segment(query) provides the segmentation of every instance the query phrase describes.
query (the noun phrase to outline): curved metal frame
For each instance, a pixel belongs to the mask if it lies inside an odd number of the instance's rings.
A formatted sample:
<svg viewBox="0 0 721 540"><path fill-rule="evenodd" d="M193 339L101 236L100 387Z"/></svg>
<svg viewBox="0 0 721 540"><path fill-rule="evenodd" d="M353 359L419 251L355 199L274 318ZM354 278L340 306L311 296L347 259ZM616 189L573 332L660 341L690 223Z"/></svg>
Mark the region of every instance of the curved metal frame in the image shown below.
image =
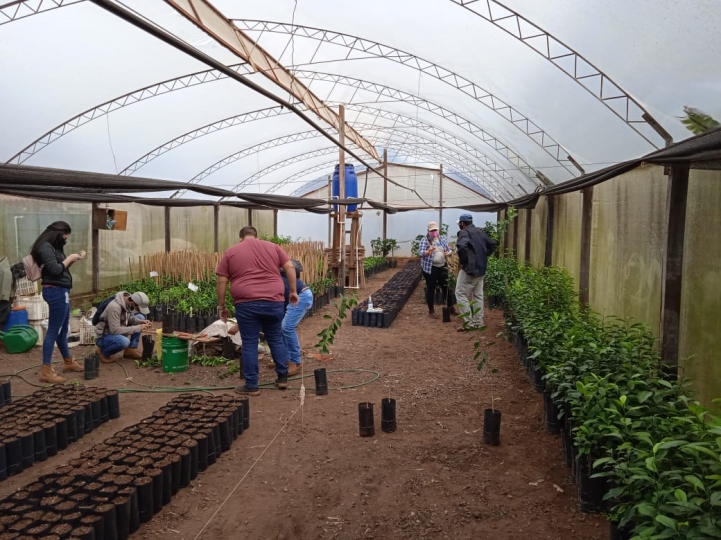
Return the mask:
<svg viewBox="0 0 721 540"><path fill-rule="evenodd" d="M585 89L655 148L660 148L640 131L638 126L645 125L663 139L666 145L672 142L671 136L650 114L644 107L624 90L618 84L579 53L523 16L496 0L449 0L453 3L484 19L524 44L553 64ZM614 108L611 103L619 105Z"/></svg>
<svg viewBox="0 0 721 540"><path fill-rule="evenodd" d="M62 7L82 2L84 0L18 0L0 5L0 25L6 24L12 22Z"/></svg>
<svg viewBox="0 0 721 540"><path fill-rule="evenodd" d="M349 55L336 61L348 61L350 52L356 50L369 54L369 58L381 58L390 60L412 68L443 82L460 91L494 112L498 114L530 138L546 152L559 162L563 161L574 166L573 161L565 159L570 153L558 142L524 114L479 85L463 76L432 62L384 44L347 34L343 34L323 29L277 22L240 19L231 19L243 32L274 33L312 39L320 42L319 47L324 43L329 43L349 49ZM312 57L310 62L300 65L314 65Z"/></svg>

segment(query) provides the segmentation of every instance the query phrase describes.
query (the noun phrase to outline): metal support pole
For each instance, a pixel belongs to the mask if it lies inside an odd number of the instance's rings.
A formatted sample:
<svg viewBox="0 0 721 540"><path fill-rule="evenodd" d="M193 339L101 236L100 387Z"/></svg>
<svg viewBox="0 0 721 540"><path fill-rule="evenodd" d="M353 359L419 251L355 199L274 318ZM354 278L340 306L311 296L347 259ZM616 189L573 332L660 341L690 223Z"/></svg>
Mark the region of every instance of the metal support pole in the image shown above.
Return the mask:
<svg viewBox="0 0 721 540"><path fill-rule="evenodd" d="M339 198L344 200L346 195L345 184L345 153L343 147L345 143L345 109L343 105L339 105L339 140L341 144L339 148ZM338 205L338 217L340 224L340 247L339 284L341 288L345 288L345 255L346 235L345 231L346 217L346 205Z"/></svg>
<svg viewBox="0 0 721 540"><path fill-rule="evenodd" d="M547 208L548 206L546 229L545 254L544 259L544 266L552 266L553 256L553 242L554 228L555 200L554 196L547 196Z"/></svg>
<svg viewBox="0 0 721 540"><path fill-rule="evenodd" d="M581 235L580 285L579 283L580 295L580 302L582 306L587 306L589 302L590 274L591 240L592 226L593 200L593 187L589 187L582 190L583 199L582 206Z"/></svg>
<svg viewBox="0 0 721 540"><path fill-rule="evenodd" d="M439 234L442 229L443 225L443 170L443 166L441 163L440 167L439 188Z"/></svg>
<svg viewBox="0 0 721 540"><path fill-rule="evenodd" d="M531 263L531 235L532 229L531 225L532 217L532 209L526 209L526 216L525 239L525 261L528 265Z"/></svg>
<svg viewBox="0 0 721 540"><path fill-rule="evenodd" d="M384 204L387 204L388 190L387 176L388 172L387 149L384 149L383 154L383 173L385 177L383 181L383 200ZM383 240L385 241L387 238L387 212L385 209L383 212Z"/></svg>
<svg viewBox="0 0 721 540"><path fill-rule="evenodd" d="M171 209L168 205L165 208L165 251L170 253L171 249Z"/></svg>
<svg viewBox="0 0 721 540"><path fill-rule="evenodd" d="M661 356L668 372L674 375L678 374L680 316L682 293L682 279L687 200L689 177L689 164L672 164L669 180L669 203L667 221L667 241L665 263L665 281L663 301L662 338L662 347Z"/></svg>
<svg viewBox="0 0 721 540"><path fill-rule="evenodd" d="M213 224L214 226L214 252L219 252L219 204L214 204L214 212L213 216L214 220Z"/></svg>
<svg viewBox="0 0 721 540"><path fill-rule="evenodd" d="M94 294L96 294L100 291L99 276L99 230L92 226L91 233L92 268L92 289ZM98 205L97 203L92 203L91 210L91 216L95 216ZM91 217L91 227L93 220Z"/></svg>

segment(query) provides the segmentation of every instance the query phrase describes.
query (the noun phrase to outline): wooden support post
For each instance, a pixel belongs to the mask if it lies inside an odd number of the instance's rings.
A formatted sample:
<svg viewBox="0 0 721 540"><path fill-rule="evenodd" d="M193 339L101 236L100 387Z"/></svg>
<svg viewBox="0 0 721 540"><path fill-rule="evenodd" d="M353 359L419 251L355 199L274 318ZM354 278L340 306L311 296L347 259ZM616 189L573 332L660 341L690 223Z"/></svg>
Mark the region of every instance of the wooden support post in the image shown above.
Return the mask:
<svg viewBox="0 0 721 540"><path fill-rule="evenodd" d="M441 163L440 167L439 188L439 234L443 227L443 170L443 166Z"/></svg>
<svg viewBox="0 0 721 540"><path fill-rule="evenodd" d="M339 198L344 200L346 195L345 184L345 153L343 147L345 144L345 109L343 105L339 105L339 141L341 145L339 148ZM338 210L338 217L340 224L340 247L339 280L339 284L342 290L345 286L345 255L346 235L345 231L346 217L346 211L347 207L344 205L339 205Z"/></svg>
<svg viewBox="0 0 721 540"><path fill-rule="evenodd" d="M593 187L592 186L582 190L583 199L582 204L581 237L580 283L579 284L580 294L579 298L582 306L587 306L589 302L590 274L591 240L592 226L593 200Z"/></svg>
<svg viewBox="0 0 721 540"><path fill-rule="evenodd" d="M248 214L248 221L247 225L249 226L253 226L253 212L252 208L247 210Z"/></svg>
<svg viewBox="0 0 721 540"><path fill-rule="evenodd" d="M100 262L99 251L99 229L92 227L91 232L91 242L92 264L92 289L94 294L96 294L100 291L99 274L99 266ZM97 203L92 203L92 210L91 215L95 215L98 205Z"/></svg>
<svg viewBox="0 0 721 540"><path fill-rule="evenodd" d="M553 254L553 244L555 209L555 200L553 195L547 197L547 204L548 210L547 214L546 235L545 247L544 266L552 266Z"/></svg>
<svg viewBox="0 0 721 540"><path fill-rule="evenodd" d="M525 263L530 264L531 262L531 235L532 229L531 225L532 217L532 209L526 209L526 216L525 239Z"/></svg>
<svg viewBox="0 0 721 540"><path fill-rule="evenodd" d="M687 200L689 177L689 164L685 163L671 165L669 181L669 201L667 221L667 241L665 263L665 281L663 301L662 338L662 362L670 374L674 375L678 374L680 316L682 293L682 279Z"/></svg>
<svg viewBox="0 0 721 540"><path fill-rule="evenodd" d="M168 205L165 208L165 251L170 253L171 249L171 209Z"/></svg>
<svg viewBox="0 0 721 540"><path fill-rule="evenodd" d="M514 256L518 260L518 236L519 219L520 213L517 213L513 220L513 243L512 247Z"/></svg>
<svg viewBox="0 0 721 540"><path fill-rule="evenodd" d="M328 247L330 248L332 245L332 234L333 216L331 212L328 218ZM332 177L330 174L328 177L328 199L331 200L332 198Z"/></svg>
<svg viewBox="0 0 721 540"><path fill-rule="evenodd" d="M384 204L387 204L388 192L388 185L387 180L388 172L387 149L384 149L383 154L383 172L384 176L383 183L383 200ZM385 209L383 212L383 240L385 241L387 238L387 213Z"/></svg>
<svg viewBox="0 0 721 540"><path fill-rule="evenodd" d="M214 215L213 213L214 221L214 252L219 252L219 204L215 204L214 207Z"/></svg>
<svg viewBox="0 0 721 540"><path fill-rule="evenodd" d="M504 231L503 242L503 250L504 252L508 250L509 248L509 234L510 224L506 224L506 227ZM508 207L506 207L506 208L503 212L503 219L506 220L508 216Z"/></svg>
<svg viewBox="0 0 721 540"><path fill-rule="evenodd" d="M274 208L273 213L274 215L273 220L274 218L273 227L273 234L276 238L278 235L278 210Z"/></svg>

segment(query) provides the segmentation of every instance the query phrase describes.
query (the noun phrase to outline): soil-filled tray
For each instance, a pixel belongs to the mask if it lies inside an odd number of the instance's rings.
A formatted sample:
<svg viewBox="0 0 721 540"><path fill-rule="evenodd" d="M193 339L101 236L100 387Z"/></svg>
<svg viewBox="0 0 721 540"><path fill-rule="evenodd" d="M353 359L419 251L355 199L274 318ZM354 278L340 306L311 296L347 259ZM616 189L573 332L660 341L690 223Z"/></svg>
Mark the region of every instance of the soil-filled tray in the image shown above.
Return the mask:
<svg viewBox="0 0 721 540"><path fill-rule="evenodd" d="M403 269L396 274L380 289L372 295L373 305L375 310L379 309L383 312L368 312L368 300L366 299L352 310L352 325L380 328L386 328L390 326L415 290L422 277L420 261L409 261Z"/></svg>
<svg viewBox="0 0 721 540"><path fill-rule="evenodd" d="M198 396L182 394L148 417L87 450L78 458L16 491L0 501L0 534L13 533L24 538L82 538L92 540L123 540L152 518L182 487L187 487L194 478L217 460L223 452L229 450L233 441L249 427L249 413L248 400L229 396Z"/></svg>
<svg viewBox="0 0 721 540"><path fill-rule="evenodd" d="M120 415L118 391L102 388L68 384L63 384L41 389L28 396L13 401L0 408L0 481L1 481L53 456L103 423Z"/></svg>

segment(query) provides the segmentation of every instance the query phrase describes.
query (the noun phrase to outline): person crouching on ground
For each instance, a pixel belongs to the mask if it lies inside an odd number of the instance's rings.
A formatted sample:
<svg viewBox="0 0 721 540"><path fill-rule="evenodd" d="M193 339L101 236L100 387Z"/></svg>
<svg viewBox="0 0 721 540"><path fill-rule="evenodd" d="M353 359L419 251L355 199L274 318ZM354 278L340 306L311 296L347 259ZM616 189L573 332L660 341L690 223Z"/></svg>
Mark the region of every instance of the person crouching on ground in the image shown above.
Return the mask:
<svg viewBox="0 0 721 540"><path fill-rule="evenodd" d="M446 257L452 253L445 237L439 235L439 228L436 222L432 221L428 224L427 233L420 241L418 250L421 257L421 265L426 285L426 299L430 317L437 318L434 306L436 288L440 286L447 306L451 308L452 300L448 294L448 268Z"/></svg>
<svg viewBox="0 0 721 540"><path fill-rule="evenodd" d="M149 313L148 298L145 293L139 292L131 294L125 291L121 291L116 295L114 300L107 305L100 318L100 322L96 326L96 352L104 363L115 362L111 357L119 352L124 351L123 357L137 360L142 358L142 353L138 348L140 337L140 332L144 330L152 330L152 323L143 319ZM137 309L142 315L142 319L133 315L133 311Z"/></svg>
<svg viewBox="0 0 721 540"><path fill-rule="evenodd" d="M289 357L288 376L295 376L300 370L300 366L302 362L302 354L299 340L296 329L298 325L304 317L306 313L313 305L314 296L311 290L300 278L299 263L296 267L296 289L298 292L298 304L291 304L289 299L290 291L290 285L286 274L285 269L281 268L281 274L283 279L285 290L285 315L282 322L282 332L284 341Z"/></svg>

